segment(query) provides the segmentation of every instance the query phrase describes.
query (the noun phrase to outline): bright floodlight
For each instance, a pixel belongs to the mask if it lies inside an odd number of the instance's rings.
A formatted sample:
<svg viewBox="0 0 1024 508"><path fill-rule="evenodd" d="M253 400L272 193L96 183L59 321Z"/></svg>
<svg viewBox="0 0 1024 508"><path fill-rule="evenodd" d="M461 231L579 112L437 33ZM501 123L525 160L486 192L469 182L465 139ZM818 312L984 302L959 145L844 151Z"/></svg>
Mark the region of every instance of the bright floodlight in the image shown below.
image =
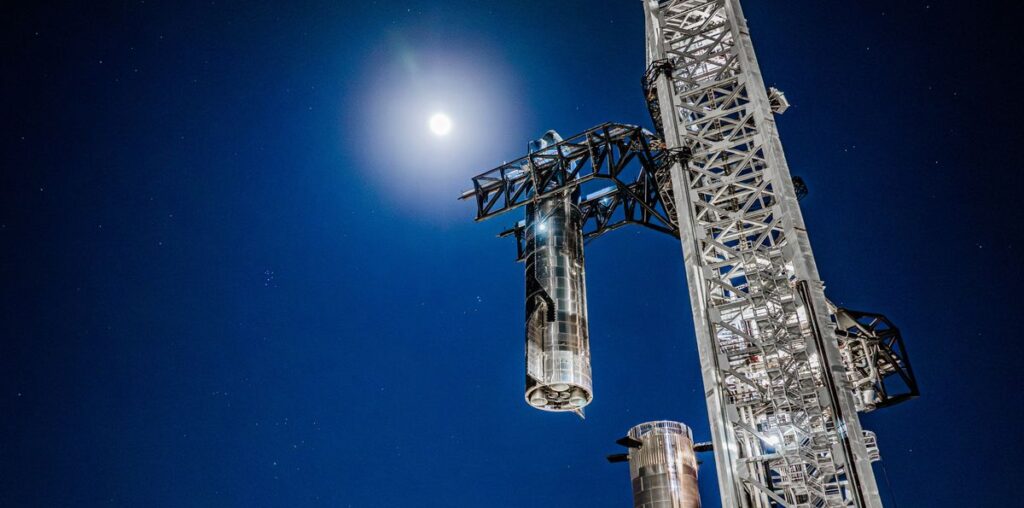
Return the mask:
<svg viewBox="0 0 1024 508"><path fill-rule="evenodd" d="M443 113L436 113L429 118L429 128L436 136L444 136L448 134L452 127L451 119Z"/></svg>

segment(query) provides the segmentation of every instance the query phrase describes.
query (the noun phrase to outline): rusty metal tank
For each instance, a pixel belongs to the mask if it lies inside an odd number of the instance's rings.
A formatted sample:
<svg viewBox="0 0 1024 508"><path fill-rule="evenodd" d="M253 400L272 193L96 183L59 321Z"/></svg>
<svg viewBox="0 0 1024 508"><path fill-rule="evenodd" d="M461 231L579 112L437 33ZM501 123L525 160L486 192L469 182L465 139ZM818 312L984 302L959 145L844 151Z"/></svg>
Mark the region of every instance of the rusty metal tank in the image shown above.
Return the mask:
<svg viewBox="0 0 1024 508"><path fill-rule="evenodd" d="M632 441L628 454L635 508L700 508L700 503L697 478L697 463L691 431L685 424L672 421L653 421L637 425L629 431L628 436Z"/></svg>

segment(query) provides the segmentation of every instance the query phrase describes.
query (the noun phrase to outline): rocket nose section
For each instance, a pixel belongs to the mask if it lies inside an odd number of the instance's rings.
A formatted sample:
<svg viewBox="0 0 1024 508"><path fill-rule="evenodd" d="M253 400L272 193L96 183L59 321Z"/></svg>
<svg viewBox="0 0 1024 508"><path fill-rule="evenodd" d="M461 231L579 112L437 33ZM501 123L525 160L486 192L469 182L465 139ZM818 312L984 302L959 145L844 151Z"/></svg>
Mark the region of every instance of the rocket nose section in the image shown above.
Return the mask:
<svg viewBox="0 0 1024 508"><path fill-rule="evenodd" d="M563 138L554 130L548 130L538 139L530 141L528 145L528 150L530 153L537 152L563 141Z"/></svg>
<svg viewBox="0 0 1024 508"><path fill-rule="evenodd" d="M533 140L528 143L528 149L529 153L537 152L543 149L546 145L542 137L541 139Z"/></svg>
<svg viewBox="0 0 1024 508"><path fill-rule="evenodd" d="M557 131L553 130L548 130L541 139L545 141L547 146L553 145L563 141L563 138L559 135Z"/></svg>

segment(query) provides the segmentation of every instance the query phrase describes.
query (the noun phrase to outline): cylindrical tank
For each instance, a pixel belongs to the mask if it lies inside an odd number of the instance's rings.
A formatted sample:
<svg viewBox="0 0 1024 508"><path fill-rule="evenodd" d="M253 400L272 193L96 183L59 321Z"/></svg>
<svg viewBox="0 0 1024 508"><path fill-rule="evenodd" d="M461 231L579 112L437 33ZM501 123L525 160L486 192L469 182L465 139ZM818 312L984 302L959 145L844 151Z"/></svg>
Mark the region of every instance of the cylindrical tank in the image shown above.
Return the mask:
<svg viewBox="0 0 1024 508"><path fill-rule="evenodd" d="M630 448L628 454L635 508L700 508L700 502L697 479L697 463L690 429L682 423L671 421L653 421L638 425L629 430L628 437L643 444L638 447Z"/></svg>
<svg viewBox="0 0 1024 508"><path fill-rule="evenodd" d="M526 400L531 406L548 411L579 411L592 400L592 387L588 330L581 217L576 195L571 193L561 197L553 197L527 205L525 231L526 298Z"/></svg>

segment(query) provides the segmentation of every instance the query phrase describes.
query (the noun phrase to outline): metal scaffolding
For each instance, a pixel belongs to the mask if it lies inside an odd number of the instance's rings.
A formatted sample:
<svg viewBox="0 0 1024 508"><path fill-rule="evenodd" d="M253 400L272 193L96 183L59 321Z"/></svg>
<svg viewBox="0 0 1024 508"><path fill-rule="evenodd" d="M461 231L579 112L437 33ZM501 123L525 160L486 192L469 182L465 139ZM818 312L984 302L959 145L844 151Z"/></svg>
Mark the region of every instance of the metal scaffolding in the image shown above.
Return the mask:
<svg viewBox="0 0 1024 508"><path fill-rule="evenodd" d="M671 173L713 440L723 506L875 507L881 504L855 402L805 228L772 114L784 105L784 97L772 101L763 83L738 0L645 1L649 92L657 100L652 114L668 148L687 148L693 153L688 164L673 164Z"/></svg>
<svg viewBox="0 0 1024 508"><path fill-rule="evenodd" d="M478 222L525 206L529 217L499 235L516 237L520 262L537 248L530 243L530 210L559 202L579 215L571 222L585 242L632 223L681 240L711 430L714 455L723 507L881 507L871 463L881 459L875 434L861 428L858 414L916 398L919 391L899 329L883 315L840 308L826 299L797 201L809 192L803 180L790 175L773 119L790 105L781 90L765 89L738 0L644 0L648 66L641 83L656 133L631 124L605 123L561 141L556 135L540 149L472 178L474 186L460 197L475 201ZM569 318L586 315L585 291L565 291L566 303L547 302ZM591 399L588 391L573 408L580 409ZM553 404L536 396L537 407ZM571 393L557 404L572 403Z"/></svg>

